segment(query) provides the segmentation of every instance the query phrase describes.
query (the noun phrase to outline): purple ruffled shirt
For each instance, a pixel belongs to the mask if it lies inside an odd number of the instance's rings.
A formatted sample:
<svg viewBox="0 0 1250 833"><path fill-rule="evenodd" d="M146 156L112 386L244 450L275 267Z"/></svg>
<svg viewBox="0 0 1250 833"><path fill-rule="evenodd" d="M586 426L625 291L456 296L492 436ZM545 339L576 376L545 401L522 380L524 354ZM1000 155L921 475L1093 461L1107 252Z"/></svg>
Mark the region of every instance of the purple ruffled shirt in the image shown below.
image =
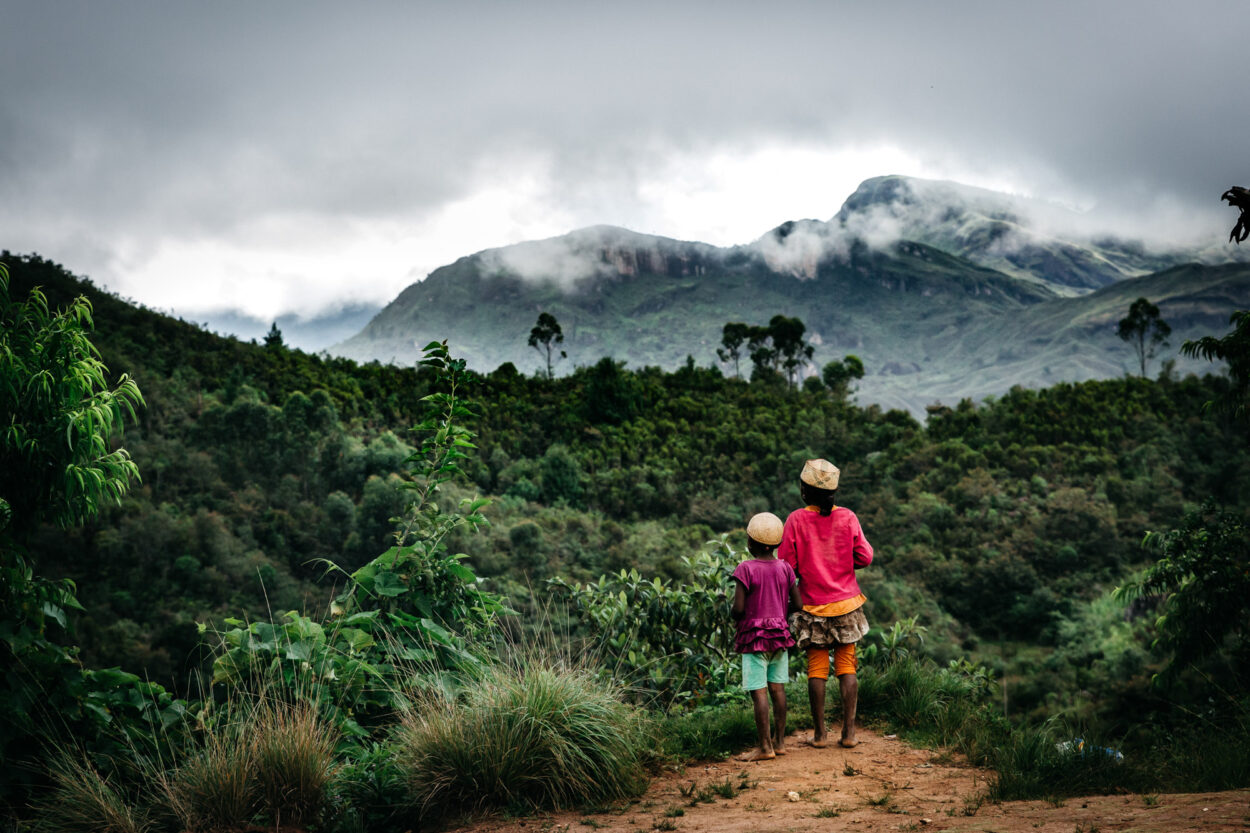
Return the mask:
<svg viewBox="0 0 1250 833"><path fill-rule="evenodd" d="M787 620L790 589L797 579L791 565L778 559L752 559L740 562L732 577L743 585L745 592L745 615L738 623L734 649L740 653L764 653L793 646L795 642L789 631Z"/></svg>

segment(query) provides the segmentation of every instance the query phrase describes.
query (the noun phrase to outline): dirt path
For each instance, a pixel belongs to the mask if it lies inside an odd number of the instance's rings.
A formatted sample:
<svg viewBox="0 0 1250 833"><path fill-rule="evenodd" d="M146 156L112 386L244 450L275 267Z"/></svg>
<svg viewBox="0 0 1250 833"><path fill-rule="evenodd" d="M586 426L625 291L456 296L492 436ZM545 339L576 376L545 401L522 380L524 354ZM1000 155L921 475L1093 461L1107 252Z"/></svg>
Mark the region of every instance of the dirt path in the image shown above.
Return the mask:
<svg viewBox="0 0 1250 833"><path fill-rule="evenodd" d="M604 811L542 814L520 819L481 821L463 829L478 833L591 833L596 830L627 833L666 831L737 833L848 830L858 833L873 831L982 831L986 833L1107 833L1111 831L1250 831L1250 790L1209 794L1122 795L1069 799L1058 804L1044 801L1014 802L995 805L982 802L989 773L931 751L913 749L898 739L860 729L861 744L855 749L805 747L792 738L784 758L748 765L732 761L696 765L655 778L644 796Z"/></svg>

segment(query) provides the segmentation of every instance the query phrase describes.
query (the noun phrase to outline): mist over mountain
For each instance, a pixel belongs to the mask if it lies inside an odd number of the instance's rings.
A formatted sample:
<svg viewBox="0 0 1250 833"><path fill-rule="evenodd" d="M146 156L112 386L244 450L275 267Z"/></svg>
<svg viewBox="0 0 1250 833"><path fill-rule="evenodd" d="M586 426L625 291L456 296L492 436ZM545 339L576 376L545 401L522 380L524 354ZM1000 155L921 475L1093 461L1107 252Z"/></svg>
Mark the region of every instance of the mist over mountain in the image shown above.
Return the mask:
<svg viewBox="0 0 1250 833"><path fill-rule="evenodd" d="M312 353L320 351L356 333L379 312L380 307L372 304L351 304L317 316L303 317L293 314L284 314L271 319L258 317L233 309L198 313L195 317L202 319L209 330L233 335L242 340L262 341L273 325L278 327L286 345Z"/></svg>
<svg viewBox="0 0 1250 833"><path fill-rule="evenodd" d="M1160 351L1159 360L1171 359L1183 339L1227 330L1229 312L1250 304L1250 268L1237 250L1157 249L1145 243L1082 231L1079 214L1051 205L951 183L884 176L863 182L832 219L787 221L746 246L720 247L600 226L466 256L409 286L359 333L330 350L361 361L413 362L426 342L448 337L454 351L484 372L510 361L526 372L537 369L543 359L525 343L539 312L551 312L564 328L565 370L609 356L636 365L677 366L692 357L697 364L715 364L722 326L731 320L763 325L777 313L802 319L815 354L807 374L850 352L862 357L868 374L859 387L860 400L921 412L927 404L999 394L1016 384L1036 386L1121 375L1137 366L1131 349L1115 336L1115 325L1139 295L1152 299L1175 330L1170 347ZM1208 367L1180 362L1178 370Z"/></svg>

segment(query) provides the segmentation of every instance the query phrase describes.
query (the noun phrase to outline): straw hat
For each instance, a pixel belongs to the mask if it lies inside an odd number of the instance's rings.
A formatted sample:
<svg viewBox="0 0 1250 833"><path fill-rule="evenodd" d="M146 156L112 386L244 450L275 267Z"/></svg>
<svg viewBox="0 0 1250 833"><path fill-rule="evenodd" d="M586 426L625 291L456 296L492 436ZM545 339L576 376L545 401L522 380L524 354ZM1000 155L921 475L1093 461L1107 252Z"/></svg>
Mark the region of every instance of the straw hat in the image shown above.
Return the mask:
<svg viewBox="0 0 1250 833"><path fill-rule="evenodd" d="M783 531L783 523L775 514L764 512L755 515L751 518L747 526L747 533L749 537L762 544L769 546L776 546L781 542Z"/></svg>
<svg viewBox="0 0 1250 833"><path fill-rule="evenodd" d="M802 482L817 488L827 490L834 490L838 488L840 469L824 459L806 460L800 476Z"/></svg>

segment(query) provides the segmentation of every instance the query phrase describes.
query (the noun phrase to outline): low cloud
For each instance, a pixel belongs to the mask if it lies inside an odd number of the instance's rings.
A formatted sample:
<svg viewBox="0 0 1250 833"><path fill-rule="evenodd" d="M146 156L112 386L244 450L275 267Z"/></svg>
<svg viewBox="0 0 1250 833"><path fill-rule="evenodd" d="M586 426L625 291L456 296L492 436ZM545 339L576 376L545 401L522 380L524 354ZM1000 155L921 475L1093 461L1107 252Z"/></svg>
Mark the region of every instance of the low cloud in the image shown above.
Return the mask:
<svg viewBox="0 0 1250 833"><path fill-rule="evenodd" d="M828 259L844 257L849 253L850 235L843 230L827 223L811 220L803 220L785 224L763 236L752 244L773 271L804 279L815 278L820 264Z"/></svg>
<svg viewBox="0 0 1250 833"><path fill-rule="evenodd" d="M608 275L615 272L614 264L606 259L601 247L588 247L584 237L571 235L542 240L523 242L509 247L483 251L479 256L482 268L486 273L503 272L527 281L553 284L567 291L586 279Z"/></svg>

